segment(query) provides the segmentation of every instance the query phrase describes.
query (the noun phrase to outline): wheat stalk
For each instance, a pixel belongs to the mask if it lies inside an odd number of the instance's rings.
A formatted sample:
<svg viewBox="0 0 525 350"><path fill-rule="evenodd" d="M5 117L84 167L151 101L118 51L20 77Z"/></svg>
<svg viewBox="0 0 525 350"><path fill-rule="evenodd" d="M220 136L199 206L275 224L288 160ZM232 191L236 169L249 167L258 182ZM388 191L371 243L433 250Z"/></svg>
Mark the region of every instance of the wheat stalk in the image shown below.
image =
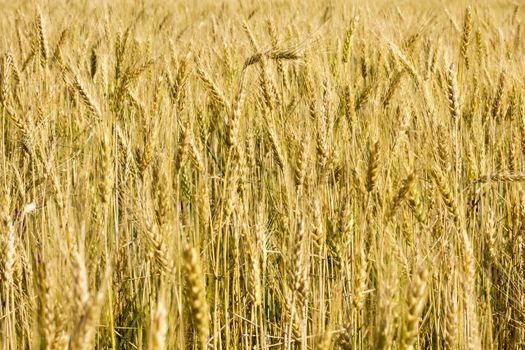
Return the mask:
<svg viewBox="0 0 525 350"><path fill-rule="evenodd" d="M368 162L367 174L366 179L366 190L371 193L377 185L379 168L379 141L373 142L370 152Z"/></svg>
<svg viewBox="0 0 525 350"><path fill-rule="evenodd" d="M520 182L525 181L525 174L519 173L492 173L494 174L490 174L484 175L478 178L475 182L476 183L480 183L480 184L484 183L497 182Z"/></svg>
<svg viewBox="0 0 525 350"><path fill-rule="evenodd" d="M348 60L350 51L351 42L356 29L359 23L359 18L360 17L356 16L350 21L350 23L346 32L345 38L343 46L342 57L342 62L347 64Z"/></svg>
<svg viewBox="0 0 525 350"><path fill-rule="evenodd" d="M108 269L99 289L96 293L85 306L80 319L71 333L69 345L69 349L74 350L85 350L93 348L93 343L96 332L96 325L99 320L104 302L106 297L109 277L111 269Z"/></svg>
<svg viewBox="0 0 525 350"><path fill-rule="evenodd" d="M472 11L469 5L465 11L465 14L463 24L463 29L461 39L460 50L460 54L464 61L468 70L469 67L469 61L468 57L467 52L469 46L472 29Z"/></svg>
<svg viewBox="0 0 525 350"><path fill-rule="evenodd" d="M99 119L101 118L101 114L99 106L87 91L84 86L79 79L77 75L74 75L72 84L74 88L80 96L82 101L88 109L92 115Z"/></svg>
<svg viewBox="0 0 525 350"><path fill-rule="evenodd" d="M448 95L449 108L453 121L457 121L460 115L459 94L457 86L457 82L456 78L455 69L452 63L448 68L446 73L447 87L447 97Z"/></svg>
<svg viewBox="0 0 525 350"><path fill-rule="evenodd" d="M452 217L454 222L457 227L460 223L460 217L458 207L455 199L450 189L448 184L441 171L438 167L435 167L432 172L432 176L433 175L442 198L448 211Z"/></svg>
<svg viewBox="0 0 525 350"><path fill-rule="evenodd" d="M40 8L37 11L37 18L36 23L38 39L39 49L41 60L41 66L45 69L48 60L49 54L47 37L45 24Z"/></svg>
<svg viewBox="0 0 525 350"><path fill-rule="evenodd" d="M198 254L195 248L194 248L189 245L188 244L184 250L184 268L186 272L185 278L187 283L188 299L189 306L191 310L191 315L193 322L195 332L195 336L198 341L199 346L204 350L208 341L209 333L209 323L208 308L205 293L205 286Z"/></svg>
<svg viewBox="0 0 525 350"><path fill-rule="evenodd" d="M161 350L167 348L166 342L166 338L168 331L168 317L166 305L164 300L165 298L164 293L166 292L161 291L158 297L157 304L155 309L152 315L151 326L149 334L148 348L152 350Z"/></svg>
<svg viewBox="0 0 525 350"><path fill-rule="evenodd" d="M414 345L417 339L417 336L419 332L419 324L421 315L426 302L426 294L428 275L429 277L428 271L424 268L420 267L417 272L411 284L411 287L408 298L408 313L405 322L405 330L404 328L402 343L404 344L404 348L409 349L414 349Z"/></svg>

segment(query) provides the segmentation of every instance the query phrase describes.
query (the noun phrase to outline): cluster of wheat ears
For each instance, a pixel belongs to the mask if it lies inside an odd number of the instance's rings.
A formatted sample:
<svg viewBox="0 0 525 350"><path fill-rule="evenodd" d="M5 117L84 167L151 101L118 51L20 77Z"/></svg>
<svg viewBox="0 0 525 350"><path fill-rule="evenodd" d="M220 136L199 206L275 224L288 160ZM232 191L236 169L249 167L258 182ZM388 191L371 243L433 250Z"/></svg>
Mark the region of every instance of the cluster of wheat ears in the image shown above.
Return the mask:
<svg viewBox="0 0 525 350"><path fill-rule="evenodd" d="M516 4L494 0L470 4L457 1L355 1L220 1L56 1L35 5L32 1L0 2L0 348L5 349L467 349L519 349L525 347L525 168L525 47L521 27L524 11Z"/></svg>

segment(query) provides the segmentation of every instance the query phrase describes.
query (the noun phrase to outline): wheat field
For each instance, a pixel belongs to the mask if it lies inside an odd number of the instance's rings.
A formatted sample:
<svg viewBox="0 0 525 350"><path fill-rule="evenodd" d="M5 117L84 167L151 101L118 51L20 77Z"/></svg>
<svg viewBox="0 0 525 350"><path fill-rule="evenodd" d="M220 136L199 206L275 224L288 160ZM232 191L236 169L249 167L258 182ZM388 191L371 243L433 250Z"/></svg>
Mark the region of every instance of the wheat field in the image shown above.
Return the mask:
<svg viewBox="0 0 525 350"><path fill-rule="evenodd" d="M525 36L522 28L525 12L518 1L358 0L189 1L0 1L0 349L525 349Z"/></svg>

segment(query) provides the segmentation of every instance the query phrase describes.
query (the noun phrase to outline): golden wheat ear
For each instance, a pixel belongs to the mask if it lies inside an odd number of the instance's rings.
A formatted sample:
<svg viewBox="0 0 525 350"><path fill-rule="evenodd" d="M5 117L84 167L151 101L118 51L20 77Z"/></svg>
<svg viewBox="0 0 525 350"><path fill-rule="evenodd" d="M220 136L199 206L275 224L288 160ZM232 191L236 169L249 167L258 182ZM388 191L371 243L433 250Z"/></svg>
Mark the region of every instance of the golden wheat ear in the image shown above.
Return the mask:
<svg viewBox="0 0 525 350"><path fill-rule="evenodd" d="M202 349L206 349L209 335L209 324L208 305L206 299L205 283L203 277L201 265L197 250L188 244L184 250L184 262L185 278L187 286L187 300L191 312L191 316L193 323L193 327L195 334L195 338L197 342Z"/></svg>

